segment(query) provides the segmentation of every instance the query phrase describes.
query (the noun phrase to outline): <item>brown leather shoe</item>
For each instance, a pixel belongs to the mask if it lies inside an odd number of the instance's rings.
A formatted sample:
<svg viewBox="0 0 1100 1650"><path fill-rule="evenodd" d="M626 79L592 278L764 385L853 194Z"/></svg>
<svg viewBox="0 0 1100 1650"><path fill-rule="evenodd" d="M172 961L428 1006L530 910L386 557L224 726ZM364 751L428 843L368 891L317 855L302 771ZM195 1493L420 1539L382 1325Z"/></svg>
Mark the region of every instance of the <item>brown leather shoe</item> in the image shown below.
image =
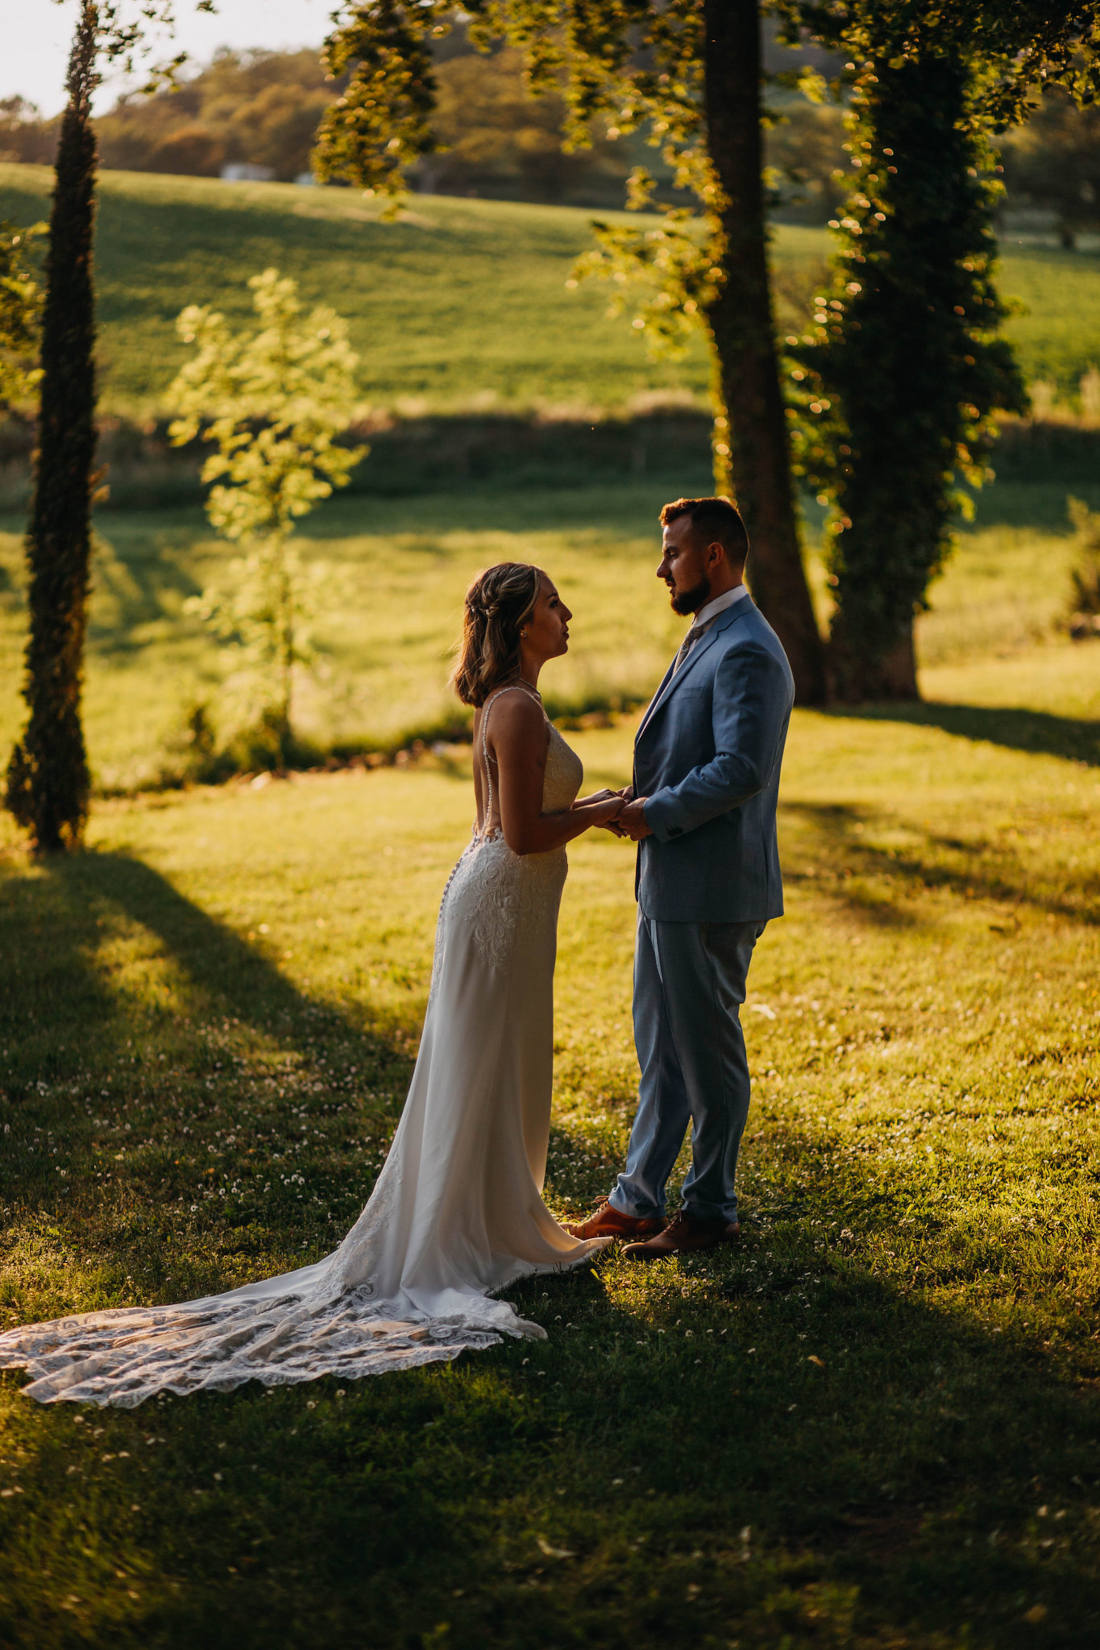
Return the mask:
<svg viewBox="0 0 1100 1650"><path fill-rule="evenodd" d="M648 1261L676 1254L705 1251L738 1237L740 1230L739 1223L729 1223L722 1219L701 1219L680 1211L661 1232L646 1241L628 1244L622 1251L624 1258L637 1261Z"/></svg>
<svg viewBox="0 0 1100 1650"><path fill-rule="evenodd" d="M634 1217L618 1211L606 1198L588 1217L576 1223L567 1224L565 1228L572 1236L582 1239L605 1237L637 1240L661 1232L665 1224L663 1217Z"/></svg>

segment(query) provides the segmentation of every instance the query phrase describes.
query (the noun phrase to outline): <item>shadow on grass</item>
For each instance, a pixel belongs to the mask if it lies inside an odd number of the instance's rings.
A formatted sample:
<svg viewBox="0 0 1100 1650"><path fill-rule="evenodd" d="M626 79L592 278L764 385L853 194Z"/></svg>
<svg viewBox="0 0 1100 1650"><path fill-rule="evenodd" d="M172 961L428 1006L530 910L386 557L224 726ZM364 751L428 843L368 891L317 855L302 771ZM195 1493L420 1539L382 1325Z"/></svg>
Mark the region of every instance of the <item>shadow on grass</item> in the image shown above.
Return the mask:
<svg viewBox="0 0 1100 1650"><path fill-rule="evenodd" d="M846 709L834 708L826 714L875 721L886 721L938 728L952 736L976 742L984 742L1023 752L1047 754L1091 766L1100 766L1100 720L1070 717L1018 707L984 707L927 701L913 704L884 704Z"/></svg>
<svg viewBox="0 0 1100 1650"><path fill-rule="evenodd" d="M878 1279L861 1257L927 1189L901 1180L877 1198L812 1135L769 1130L771 1213L750 1224L740 1247L636 1272L614 1259L597 1275L532 1280L511 1293L519 1309L550 1328L549 1342L515 1342L445 1367L344 1384L161 1400L133 1414L97 1413L95 1438L68 1413L35 1411L35 1445L19 1469L26 1519L16 1534L20 1605L40 1644L110 1641L123 1644L302 1647L353 1641L377 1647L605 1645L620 1650L648 1643L812 1647L1083 1646L1100 1612L1100 1585L1086 1551L1095 1483L1096 1393L1054 1368L1037 1335L995 1335ZM846 1246L825 1239L817 1213L849 1221ZM33 1551L51 1553L48 1581L28 1562ZM77 1601L66 1617L57 1594Z"/></svg>
<svg viewBox="0 0 1100 1650"><path fill-rule="evenodd" d="M766 1172L746 1174L747 1202L758 1210L740 1246L642 1271L612 1256L601 1273L531 1280L511 1293L521 1312L546 1324L551 1337L381 1379L158 1401L129 1413L8 1406L20 1495L0 1503L12 1644L313 1649L322 1644L510 1650L596 1644L617 1650L652 1644L843 1650L851 1646L1079 1646L1089 1642L1100 1608L1090 1534L1096 1485L1097 1368L1058 1369L1037 1328L998 1335L923 1295L947 1272L959 1284L989 1265L989 1247L960 1248L933 1173L902 1162L877 1182L819 1132L770 1124L759 1132ZM191 982L197 1013L176 1044L181 1071L161 1076L161 1097L172 1096L188 1062L205 1083L200 1006L302 1050L333 1035L400 1070L403 1057L301 994L273 965L140 861L117 854L84 856L8 884L4 1041L23 1073L16 1109L47 1118L30 1077L52 1050L57 1073L78 1069L132 1095L126 1064L151 1022L113 987L104 934L119 913L157 940ZM887 1282L873 1256L899 1244L914 1210L925 1211L908 1289ZM73 1126L73 1177L96 1157L81 1114L53 1113L54 1127ZM159 1170L136 1163L130 1191L152 1210L164 1191ZM42 1177L14 1163L7 1197L40 1198ZM1024 1250L1006 1263L1005 1290L1035 1288ZM191 1240L216 1250L223 1211L209 1206ZM201 1086L184 1095L189 1128L200 1129L208 1102ZM273 1214L287 1245L302 1235L299 1215L283 1206Z"/></svg>
<svg viewBox="0 0 1100 1650"><path fill-rule="evenodd" d="M111 1209L132 1193L154 1210L159 1196L187 1183L170 1152L181 1151L181 1136L212 1129L226 1092L236 1094L240 1110L233 1126L267 1135L282 1111L290 1128L290 1101L281 1107L278 1084L264 1094L248 1062L261 1046L291 1074L305 1072L310 1108L320 1114L340 1096L341 1073L353 1071L356 1090L373 1096L366 1115L342 1098L342 1109L357 1113L349 1128L388 1131L410 1075L412 1024L363 1012L357 1022L335 1006L315 1002L298 990L269 958L184 896L161 874L128 854L86 852L4 880L0 922L0 1094L11 1131L7 1194L25 1211L43 1209L78 1236L92 1218L101 1252L111 1245ZM152 1150L161 1140L163 1185L142 1185L133 1157L98 1190L86 1179L102 1156L102 1138L132 1113ZM9 1181L19 1144L41 1154L41 1114L46 1115L58 1162L39 1162L38 1171L18 1187ZM121 946L146 970L139 996L116 989L113 948ZM337 1202L357 1211L363 1195L364 1168L349 1161ZM123 1216L119 1240L139 1278L141 1233ZM316 1218L302 1228L307 1237L323 1243ZM232 1050L234 1038L246 1043L244 1056Z"/></svg>
<svg viewBox="0 0 1100 1650"><path fill-rule="evenodd" d="M780 815L791 827L785 837L784 879L793 886L807 881L830 890L836 898L877 926L910 928L921 920L919 896L931 890L945 889L964 898L979 898L1063 916L1090 926L1100 922L1092 883L1061 868L1058 885L1044 885L1033 863L1009 841L981 843L981 862L995 861L997 870L980 870L972 842L915 826L912 819L852 804L826 804L793 801L781 803ZM873 838L895 838L891 846L880 845Z"/></svg>
<svg viewBox="0 0 1100 1650"><path fill-rule="evenodd" d="M194 530L190 535L182 524L167 531L150 521L145 531L137 532L120 515L98 515L93 560L94 592L90 606L89 639L106 654L140 653L148 644L147 638L131 635L134 630L167 619L177 624L184 600L199 593L201 587L187 565L195 540L212 536L196 512Z"/></svg>

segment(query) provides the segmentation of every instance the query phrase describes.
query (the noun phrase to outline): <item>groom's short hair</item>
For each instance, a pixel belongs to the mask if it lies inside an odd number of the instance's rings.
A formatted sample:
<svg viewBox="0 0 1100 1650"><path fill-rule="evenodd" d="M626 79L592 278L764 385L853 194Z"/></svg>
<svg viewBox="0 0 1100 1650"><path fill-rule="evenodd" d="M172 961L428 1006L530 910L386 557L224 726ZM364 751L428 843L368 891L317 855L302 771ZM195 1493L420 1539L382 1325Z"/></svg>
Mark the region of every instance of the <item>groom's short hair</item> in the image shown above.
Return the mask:
<svg viewBox="0 0 1100 1650"><path fill-rule="evenodd" d="M685 515L690 517L693 533L702 544L717 542L722 545L731 563L740 568L744 566L749 550L748 536L741 514L731 500L723 497L681 498L664 505L660 514L660 523L662 527Z"/></svg>

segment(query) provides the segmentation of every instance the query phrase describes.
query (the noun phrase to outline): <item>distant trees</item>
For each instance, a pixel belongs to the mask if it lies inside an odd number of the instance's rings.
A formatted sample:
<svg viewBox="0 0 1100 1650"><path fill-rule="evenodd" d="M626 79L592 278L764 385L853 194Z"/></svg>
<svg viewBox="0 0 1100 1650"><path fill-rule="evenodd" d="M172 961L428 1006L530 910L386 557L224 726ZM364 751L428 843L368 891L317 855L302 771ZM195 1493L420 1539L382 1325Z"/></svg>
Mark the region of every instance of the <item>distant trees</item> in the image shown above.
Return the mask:
<svg viewBox="0 0 1100 1650"><path fill-rule="evenodd" d="M1047 92L1026 124L1006 136L1001 148L1006 188L1011 205L1029 205L1055 214L1057 230L1063 246L1073 250L1079 233L1100 230L1100 105L1078 106L1064 90L1054 86Z"/></svg>
<svg viewBox="0 0 1100 1650"><path fill-rule="evenodd" d="M45 164L53 159L57 144L58 120L43 120L37 107L19 95L0 100L0 161Z"/></svg>
<svg viewBox="0 0 1100 1650"><path fill-rule="evenodd" d="M249 162L270 167L277 178L287 181L308 170L315 129L334 90L315 51L285 52L221 50L201 71L154 95L128 94L96 123L104 165L112 168L216 176L226 162Z"/></svg>
<svg viewBox="0 0 1100 1650"><path fill-rule="evenodd" d="M613 143L598 137L591 151L567 151L564 141L566 110L560 96L534 97L525 81L522 53L510 46L483 56L467 44L466 49L436 64L437 99L434 120L439 150L421 160L409 175L412 186L429 192L482 194L542 201L583 200L589 203L620 199L629 167Z"/></svg>

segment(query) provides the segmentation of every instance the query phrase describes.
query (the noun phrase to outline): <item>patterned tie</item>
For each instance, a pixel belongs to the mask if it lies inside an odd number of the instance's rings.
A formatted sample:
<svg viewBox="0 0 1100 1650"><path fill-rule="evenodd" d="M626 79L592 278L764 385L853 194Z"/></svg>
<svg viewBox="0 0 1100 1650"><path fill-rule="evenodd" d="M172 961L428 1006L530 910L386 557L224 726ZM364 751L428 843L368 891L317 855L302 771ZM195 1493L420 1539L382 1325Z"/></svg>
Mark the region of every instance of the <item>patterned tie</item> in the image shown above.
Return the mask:
<svg viewBox="0 0 1100 1650"><path fill-rule="evenodd" d="M685 660L701 637L707 633L714 622L713 618L700 625L693 624L689 629L678 651L673 664L673 676L678 672Z"/></svg>

